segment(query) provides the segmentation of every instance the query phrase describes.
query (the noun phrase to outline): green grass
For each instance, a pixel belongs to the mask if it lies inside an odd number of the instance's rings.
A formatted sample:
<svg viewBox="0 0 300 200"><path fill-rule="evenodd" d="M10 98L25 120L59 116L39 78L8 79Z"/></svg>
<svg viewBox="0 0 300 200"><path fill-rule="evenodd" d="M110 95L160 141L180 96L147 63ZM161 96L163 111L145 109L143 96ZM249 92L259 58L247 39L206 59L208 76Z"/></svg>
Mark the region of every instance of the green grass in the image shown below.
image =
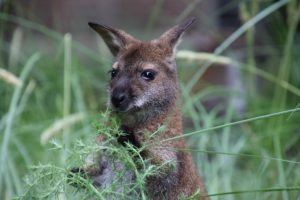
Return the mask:
<svg viewBox="0 0 300 200"><path fill-rule="evenodd" d="M274 3L255 1L251 3L244 1L240 4L236 1L236 6L241 5L240 12L244 12L244 24L230 36L210 55L197 52L181 52L178 56L178 65L182 95L182 111L186 122L185 136L190 146L188 150L192 152L196 166L204 179L211 200L226 199L300 199L300 152L299 148L300 88L299 32L300 4L296 1L281 0ZM138 181L134 184L124 186L126 190L143 189L146 177L159 172L159 167L152 166L144 159L138 163L132 158L139 155L140 151L129 145L125 147L116 145L112 135L117 134L117 123L113 122L111 127L104 126L107 119L106 106L106 93L107 71L111 63L110 59L72 39L72 34L62 35L42 25L9 15L3 12L0 16L0 25L13 22L22 28L16 30L11 41L0 38L0 67L16 75L23 84L19 86L11 84L0 77L0 199L88 199L95 197L102 199L113 194L120 198L126 198L126 193L114 194L113 186L103 191L95 190L90 181L79 176L69 177L69 170L74 167L83 165L87 156L94 153L102 153L104 148L110 153L112 158L121 160L126 164L126 168L133 169ZM220 63L225 62L242 71L242 81L245 85L247 109L243 112L237 112L235 108L236 98L241 96L240 92L198 81L214 62ZM270 29L273 34L270 40L271 46L264 48L255 45L254 38L257 23L263 24L266 29ZM50 41L49 47L51 53L40 52L36 53L38 45L21 37L24 33L31 35L30 31L41 33L41 37ZM149 35L161 10L162 1L157 1L145 29ZM231 44L245 34L247 43L246 49L236 50L231 48ZM271 49L264 62L255 61L254 50ZM244 51L247 56L245 64L225 55L233 55L237 51ZM105 134L110 140L103 145L98 145L93 141L98 133ZM203 102L218 97L224 99L209 110ZM287 20L277 13L279 8L288 10ZM187 16L193 9L188 5L181 16ZM74 188L67 182L75 182L84 189ZM206 85L201 91L196 88L200 85ZM263 84L262 88L257 82L258 77ZM147 199L146 194L142 192L142 198ZM29 49L28 43L32 44Z"/></svg>
<svg viewBox="0 0 300 200"><path fill-rule="evenodd" d="M136 163L135 157L141 158L140 153L142 149L137 149L129 144L126 146L118 145L114 135L119 134L118 129L118 123L110 119L109 120L112 125L108 127L104 125L108 122L108 113L105 113L99 117L102 123L97 123L95 128L97 131L89 136L85 141L77 139L73 140L73 145L69 149L65 144L55 140L51 140L53 147L50 151L57 152L61 155L66 156L64 162L55 165L51 164L39 164L31 169L31 173L25 178L27 185L24 193L19 196L18 199L55 199L59 198L76 199L89 199L93 197L100 199L106 199L112 195L116 198L121 199L128 199L128 194L135 195L137 189L143 190L146 177L158 171L157 167L151 165L141 159ZM105 155L110 157L112 162L122 161L125 165L124 169L118 171L116 166L117 175L114 180L111 186L100 191L95 188L90 180L83 177L78 174L74 174L70 173L70 170L75 167L81 167L86 166L85 162L87 157L91 155L101 155L105 150ZM126 181L123 177L128 169L132 169L137 178L137 182L134 184ZM105 143L99 145L95 143L96 134L97 132L105 136L107 140ZM120 185L122 186L124 193L116 193L115 188ZM144 191L141 195L142 199L146 199ZM75 183L77 187L70 186ZM92 164L96 165L97 163Z"/></svg>

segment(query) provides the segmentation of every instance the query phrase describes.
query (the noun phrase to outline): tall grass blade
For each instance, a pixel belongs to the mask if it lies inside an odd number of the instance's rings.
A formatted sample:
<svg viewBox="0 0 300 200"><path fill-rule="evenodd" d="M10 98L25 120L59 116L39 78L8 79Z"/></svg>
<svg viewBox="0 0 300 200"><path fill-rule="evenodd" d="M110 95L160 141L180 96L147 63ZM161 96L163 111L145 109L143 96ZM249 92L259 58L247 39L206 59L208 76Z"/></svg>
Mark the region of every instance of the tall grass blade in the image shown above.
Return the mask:
<svg viewBox="0 0 300 200"><path fill-rule="evenodd" d="M265 9L260 12L250 20L243 25L232 34L219 46L215 49L214 54L217 56L224 52L227 48L243 34L257 23L261 21L261 20L288 3L291 0L281 0L275 3L274 3ZM197 71L188 83L186 88L188 92L189 93L192 89L199 79L214 61L216 57L212 57L212 59L204 64L199 71Z"/></svg>
<svg viewBox="0 0 300 200"><path fill-rule="evenodd" d="M213 194L206 195L209 197L217 196L232 195L242 194L253 193L259 193L272 192L276 192L289 191L300 190L300 186L294 186L290 187L286 187L272 188L255 189L253 190L241 190L229 192L225 192Z"/></svg>
<svg viewBox="0 0 300 200"><path fill-rule="evenodd" d="M291 84L285 80L280 79L272 74L267 72L262 69L237 61L227 57L213 54L209 53L197 52L185 50L178 51L176 59L181 60L187 62L196 62L200 64L204 63L211 61L213 65L214 64L221 65L229 65L251 73L264 79L267 81L274 83L281 86L283 88L296 95L300 97L300 89L297 87Z"/></svg>
<svg viewBox="0 0 300 200"><path fill-rule="evenodd" d="M0 187L2 190L2 182L3 176L5 172L7 155L8 155L8 147L11 135L12 135L13 130L13 125L17 108L18 106L18 102L20 98L23 87L21 86L15 88L10 104L6 123L4 133L3 140L1 145L0 166ZM29 73L32 69L37 61L38 61L40 57L40 53L36 53L30 57L21 73L20 78L20 79L23 83L26 79Z"/></svg>
<svg viewBox="0 0 300 200"><path fill-rule="evenodd" d="M268 119L270 118L288 114L298 112L300 111L300 108L296 108L294 109L286 110L278 112L270 113L271 114L262 115L255 117L250 118L238 121L225 124L209 128L204 129L197 131L192 132L184 134L184 135L173 137L160 141L161 142L165 142L178 139L180 138L187 137L197 134L201 134L207 132L216 130L221 129L226 127L238 125L255 121L259 120Z"/></svg>
<svg viewBox="0 0 300 200"><path fill-rule="evenodd" d="M297 9L295 14L289 19L290 24L284 50L284 55L280 64L279 69L278 76L280 80L288 81L290 76L291 66L291 62L293 46L295 38L297 27L299 23L300 17L300 4ZM281 135L284 131L284 126L283 117L278 118L273 120L269 122L268 130L273 130L273 140L274 150L278 158L283 158L283 151L281 141L282 136ZM282 109L286 108L287 102L287 91L277 86L275 89L273 104L273 108ZM278 173L279 182L281 186L285 187L287 186L284 166L280 163L277 163ZM282 197L284 200L288 200L289 196L287 192L283 191L282 193Z"/></svg>
<svg viewBox="0 0 300 200"><path fill-rule="evenodd" d="M72 65L71 61L72 57L72 38L70 34L66 34L64 38L64 78L63 105L63 117L65 118L70 114L71 110L71 85L72 69L71 65ZM70 136L69 135L70 133L69 126L63 126L63 140L66 148L68 148L70 140ZM65 160L67 156L65 150L62 154L62 163L66 161Z"/></svg>
<svg viewBox="0 0 300 200"><path fill-rule="evenodd" d="M22 81L18 78L12 73L4 69L0 68L0 78L7 82L8 83L15 86L20 86L22 85Z"/></svg>
<svg viewBox="0 0 300 200"><path fill-rule="evenodd" d="M59 120L52 125L48 128L42 132L40 142L41 140L41 144L46 144L49 140L49 139L53 137L57 134L62 130L66 130L66 127L68 127L75 123L76 123L83 120L85 116L83 113L77 113L70 115L66 116L65 115L63 119ZM64 133L67 134L69 133Z"/></svg>

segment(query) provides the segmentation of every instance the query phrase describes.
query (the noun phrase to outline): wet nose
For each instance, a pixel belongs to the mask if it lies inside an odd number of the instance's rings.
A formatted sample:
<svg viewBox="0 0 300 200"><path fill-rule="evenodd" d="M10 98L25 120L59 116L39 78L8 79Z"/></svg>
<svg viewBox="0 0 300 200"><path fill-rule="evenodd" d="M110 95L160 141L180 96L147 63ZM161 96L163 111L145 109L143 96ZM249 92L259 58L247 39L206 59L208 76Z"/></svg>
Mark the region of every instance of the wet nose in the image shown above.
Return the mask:
<svg viewBox="0 0 300 200"><path fill-rule="evenodd" d="M125 92L121 91L116 91L114 92L113 93L111 99L113 105L118 108L123 107L125 103L128 98L127 94Z"/></svg>

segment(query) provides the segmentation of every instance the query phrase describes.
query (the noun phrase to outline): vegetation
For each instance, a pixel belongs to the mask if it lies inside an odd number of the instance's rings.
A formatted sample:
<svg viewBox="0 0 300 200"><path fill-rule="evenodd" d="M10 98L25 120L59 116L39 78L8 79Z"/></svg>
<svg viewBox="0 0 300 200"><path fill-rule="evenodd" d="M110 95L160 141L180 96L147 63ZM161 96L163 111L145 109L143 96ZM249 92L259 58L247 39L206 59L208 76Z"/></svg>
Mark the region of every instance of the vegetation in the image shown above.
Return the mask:
<svg viewBox="0 0 300 200"><path fill-rule="evenodd" d="M178 67L181 79L182 107L184 118L188 125L185 130L185 136L190 145L197 166L204 179L212 200L225 199L300 199L300 133L299 123L300 115L300 84L299 35L300 3L295 0L282 0L274 2L263 2L256 0L231 3L235 6L240 6L240 15L245 24L220 44L212 54L184 51L178 52ZM108 151L115 159L124 161L126 168L134 169L138 182L133 185L125 185L129 191L143 188L145 178L154 173L159 173L159 169L142 160L137 164L133 159L140 151L129 145L123 146L114 144L114 135L118 134L116 122L112 127L104 127L107 116L105 111L107 72L112 61L104 55L94 51L74 40L70 34L62 35L49 29L43 25L10 15L4 11L0 13L0 145L0 199L18 198L23 199L88 199L93 196L103 199L113 194L118 198L126 198L126 193L115 194L114 186L102 192L93 187L90 181L77 175L70 176L70 169L77 166L83 166L87 155ZM201 82L205 87L200 90L196 88L205 72L214 63L236 66L242 74L243 92ZM23 44L22 33L32 34L42 34L43 39L51 41L49 45L50 52L43 52L30 40L30 46ZM271 32L269 40L260 46L254 42L256 25L263 21L265 28ZM160 11L161 1L157 1L145 31L149 33ZM8 23L14 23L22 28L15 29L11 41L7 41L4 33ZM231 49L231 44L245 34L247 44L246 49ZM242 63L226 55L233 55L239 51L247 52L246 62ZM109 142L98 146L94 141L97 134L104 134L110 138ZM246 110L239 112L235 109L239 97L246 98ZM209 109L204 106L204 102L217 98L224 99ZM266 54L264 62L259 62L255 56L257 51L262 51ZM194 8L187 7L180 17L184 16ZM81 190L69 185L75 183L81 186ZM285 19L281 13L285 8L287 13ZM141 198L146 199L144 192Z"/></svg>

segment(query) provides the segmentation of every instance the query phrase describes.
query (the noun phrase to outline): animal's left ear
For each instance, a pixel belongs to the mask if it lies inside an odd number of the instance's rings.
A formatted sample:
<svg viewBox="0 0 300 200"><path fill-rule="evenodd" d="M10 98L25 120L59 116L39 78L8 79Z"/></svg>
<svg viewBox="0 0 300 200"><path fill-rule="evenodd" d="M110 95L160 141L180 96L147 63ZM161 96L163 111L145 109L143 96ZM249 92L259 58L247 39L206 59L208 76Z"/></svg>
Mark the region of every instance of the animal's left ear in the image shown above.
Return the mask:
<svg viewBox="0 0 300 200"><path fill-rule="evenodd" d="M112 28L111 27L90 22L89 25L92 29L93 29L101 36L113 55L116 56L118 56L118 54L126 49L126 45L127 46L133 43L137 42L137 40L132 36L121 30Z"/></svg>
<svg viewBox="0 0 300 200"><path fill-rule="evenodd" d="M184 22L173 27L162 34L158 40L159 42L172 51L172 56L175 56L176 50L177 45L180 43L180 39L183 34L193 23L196 19L196 18L192 17L194 18L189 19Z"/></svg>

